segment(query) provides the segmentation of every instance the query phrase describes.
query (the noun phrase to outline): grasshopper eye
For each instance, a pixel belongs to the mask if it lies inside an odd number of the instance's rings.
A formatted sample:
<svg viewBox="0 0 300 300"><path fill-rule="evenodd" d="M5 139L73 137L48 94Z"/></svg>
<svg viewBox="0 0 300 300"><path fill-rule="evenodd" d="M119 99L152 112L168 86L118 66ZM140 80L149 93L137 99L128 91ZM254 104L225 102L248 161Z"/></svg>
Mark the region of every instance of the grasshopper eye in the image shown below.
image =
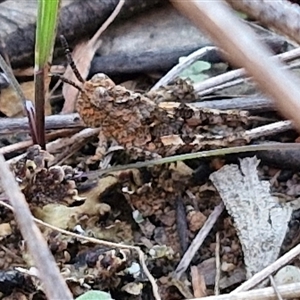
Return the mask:
<svg viewBox="0 0 300 300"><path fill-rule="evenodd" d="M115 86L115 83L106 75L102 73L99 73L94 75L89 82L90 82L94 85L99 86L101 86L107 89L111 88Z"/></svg>
<svg viewBox="0 0 300 300"><path fill-rule="evenodd" d="M108 76L103 73L100 73L96 74L92 77L90 81L94 83L96 83L106 79L109 79Z"/></svg>
<svg viewBox="0 0 300 300"><path fill-rule="evenodd" d="M109 94L106 88L104 87L100 87L102 86L98 87L95 90L95 95L100 98L105 98L109 96Z"/></svg>

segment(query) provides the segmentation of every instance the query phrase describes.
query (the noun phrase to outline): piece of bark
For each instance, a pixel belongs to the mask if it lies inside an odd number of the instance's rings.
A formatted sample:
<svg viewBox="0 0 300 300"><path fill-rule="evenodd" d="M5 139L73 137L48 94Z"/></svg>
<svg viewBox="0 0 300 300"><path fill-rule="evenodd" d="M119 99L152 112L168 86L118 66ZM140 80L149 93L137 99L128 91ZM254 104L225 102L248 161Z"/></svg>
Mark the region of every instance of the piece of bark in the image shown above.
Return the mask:
<svg viewBox="0 0 300 300"><path fill-rule="evenodd" d="M224 110L236 109L243 110L247 110L251 112L261 112L272 111L276 109L273 102L269 99L264 96L257 95L259 96L243 97L239 97L235 98L225 99L206 101L202 101L193 103L194 107L204 107L217 109Z"/></svg>
<svg viewBox="0 0 300 300"><path fill-rule="evenodd" d="M121 12L116 21L101 37L103 41L102 45L98 51L99 55L116 55L119 53L136 53L137 49L141 52L152 51L156 52L160 50L167 51L181 47L184 48L193 48L202 47L210 43L209 39L197 30L190 21L179 14L167 1L161 0L127 0ZM0 5L0 19L3 25L0 29L0 37L6 44L6 51L11 61L13 68L25 68L33 65L34 40L35 28L34 22L36 11L36 5L34 1L29 1L30 5L26 2L22 8L23 2L17 2L17 0L8 0ZM97 0L77 1L63 0L60 18L60 24L58 30L58 34L64 34L70 45L73 46L86 39L92 36L110 14L118 2L117 0ZM258 35L262 36L264 39L269 36L284 42L284 39L269 32L264 32L258 29ZM60 42L57 42L54 55L54 59L59 56L65 60L61 48ZM9 7L20 7L19 12L16 13L14 20L9 19ZM9 21L11 25L4 27ZM187 35L190 39L185 39ZM180 27L180 31L176 30Z"/></svg>
<svg viewBox="0 0 300 300"><path fill-rule="evenodd" d="M179 39L175 48L161 48L147 51L123 52L102 56L96 55L91 64L90 77L95 74L100 73L105 73L110 77L131 74L153 72L167 72L178 63L180 57L189 55L190 54L206 45L199 43L195 45L187 43L182 43ZM275 55L286 51L287 43L282 38L270 36L272 37L261 37L261 40L265 42L272 50ZM224 62L224 60L218 51L208 52L202 59L211 63L215 63ZM149 43L149 49L151 46Z"/></svg>
<svg viewBox="0 0 300 300"><path fill-rule="evenodd" d="M300 169L300 155L299 151L290 149L291 150L280 149L280 144L282 143L278 143L278 150L274 150L262 151L257 152L257 157L263 161L266 164L282 169L297 171L299 171Z"/></svg>
<svg viewBox="0 0 300 300"><path fill-rule="evenodd" d="M88 0L84 1L74 1L70 4L65 6L61 9L58 28L58 35L63 34L71 45L73 45L92 36L112 12L119 1L117 0ZM5 45L5 51L10 59L13 68L18 68L27 67L33 64L35 25L34 21L35 17L29 10L25 24L28 23L24 28L24 21L19 28L14 22L15 30L6 36L4 31L0 35L4 41ZM164 2L164 0L127 0L119 17L119 21L133 16L144 10L148 10L158 4ZM21 2L13 0L8 0L0 5L0 10L4 11L4 6L6 9L6 18L9 18L10 7L21 6ZM33 8L36 7L34 3L30 1ZM21 18L25 18L19 12ZM24 2L26 7L28 3ZM58 41L57 45L61 46ZM11 16L10 23L12 18Z"/></svg>
<svg viewBox="0 0 300 300"><path fill-rule="evenodd" d="M236 165L226 165L219 170L210 175L210 179L218 191L225 205L228 212L234 220L234 224L242 247L247 274L247 278L249 278L266 267L277 259L283 241L287 230L292 211L291 206L282 204L270 194L270 183L267 181L260 181L257 172L257 167L260 161L255 157L248 157L240 161L240 166Z"/></svg>

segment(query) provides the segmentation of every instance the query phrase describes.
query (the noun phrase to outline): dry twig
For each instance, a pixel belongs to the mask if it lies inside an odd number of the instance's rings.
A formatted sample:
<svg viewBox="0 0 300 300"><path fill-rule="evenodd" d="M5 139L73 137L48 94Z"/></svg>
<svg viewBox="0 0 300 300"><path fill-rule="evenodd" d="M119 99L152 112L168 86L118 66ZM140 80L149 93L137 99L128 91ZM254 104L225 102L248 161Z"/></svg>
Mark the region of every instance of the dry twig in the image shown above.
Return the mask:
<svg viewBox="0 0 300 300"><path fill-rule="evenodd" d="M195 254L201 246L203 242L209 233L215 223L222 212L224 208L224 204L222 202L217 206L216 206L214 210L210 215L203 226L194 239L188 249L183 256L175 271L174 276L178 280L184 272L185 272L189 265Z"/></svg>
<svg viewBox="0 0 300 300"><path fill-rule="evenodd" d="M185 13L198 27L207 31L212 38L228 55L229 60L236 65L244 66L246 70L258 84L263 91L270 95L275 102L281 112L285 117L294 121L297 129L300 129L300 120L297 113L300 109L299 93L300 95L299 80L289 72L283 69L283 65L278 61L275 61L271 56L271 54L265 46L259 42L253 32L236 17L222 1L218 0L211 2L199 2L195 0L187 1L180 1L172 0L171 2L183 13Z"/></svg>
<svg viewBox="0 0 300 300"><path fill-rule="evenodd" d="M196 92L201 96L207 95L209 93L213 92L219 86L232 81L235 80L240 80L240 77L242 77L246 75L245 70L243 69L239 69L237 70L233 70L223 74L207 79L202 82L196 83L194 86ZM297 48L275 56L274 57L278 58L284 62L288 62L293 60L299 58L300 54L300 48Z"/></svg>
<svg viewBox="0 0 300 300"><path fill-rule="evenodd" d="M219 295L220 293L220 287L219 287L221 275L221 267L220 250L220 234L218 231L216 234L216 247L215 251L216 265L216 271L215 282L215 286L214 291L215 295Z"/></svg>
<svg viewBox="0 0 300 300"><path fill-rule="evenodd" d="M75 134L71 137L58 139L47 144L46 148L49 153L56 153L67 147L74 144L75 143L86 139L98 134L100 130L99 128L95 128L93 129L87 128ZM26 155L26 153L25 153L8 160L8 163L12 164L15 163Z"/></svg>
<svg viewBox="0 0 300 300"><path fill-rule="evenodd" d="M152 87L151 91L156 90L160 87L164 85L166 85L172 81L177 77L178 77L180 73L194 63L195 61L200 60L203 56L207 54L207 52L213 51L217 51L217 47L208 46L200 49L196 51L189 55L186 59L175 66L163 77Z"/></svg>
<svg viewBox="0 0 300 300"><path fill-rule="evenodd" d="M241 292L233 295L231 294L225 294L216 296L212 296L199 298L187 299L188 300L246 300L244 299L251 300L272 300L277 299L277 297L273 287L267 287L269 288L257 289L246 292ZM277 287L280 294L284 299L295 299L299 298L300 294L300 283L292 283L294 284L290 284L279 286Z"/></svg>
<svg viewBox="0 0 300 300"><path fill-rule="evenodd" d="M285 35L289 37L298 43L300 43L300 9L298 5L289 2L285 0L270 1L264 0L257 1L245 0L233 1L235 0L225 0L235 9L241 11L245 13L249 16L258 20L264 25L270 27L274 29L280 33Z"/></svg>
<svg viewBox="0 0 300 300"><path fill-rule="evenodd" d="M25 140L27 141L23 141L0 148L0 153L4 155L5 154L26 149L34 144L32 140ZM63 137L69 136L78 132L78 129L62 129L49 133L50 134L46 134L46 141L53 140L60 137L60 138Z"/></svg>
<svg viewBox="0 0 300 300"><path fill-rule="evenodd" d="M46 130L60 129L65 128L81 128L85 127L78 114L74 113L75 114L61 115L54 115L46 117L46 125L45 123ZM0 134L12 134L16 132L28 132L30 128L28 122L28 118L0 118Z"/></svg>
<svg viewBox="0 0 300 300"><path fill-rule="evenodd" d="M273 287L276 294L278 300L283 300L283 299L279 292L275 281L273 277L274 276L269 276L270 281L272 286Z"/></svg>
<svg viewBox="0 0 300 300"><path fill-rule="evenodd" d="M259 137L271 135L286 131L294 128L292 122L287 120L288 121L281 121L273 123L258 127L254 128L250 130L245 131L245 136L247 136L250 140L252 139L259 138Z"/></svg>
<svg viewBox="0 0 300 300"><path fill-rule="evenodd" d="M44 285L46 294L49 299L74 299L60 273L55 261L41 233L34 222L28 206L24 196L21 192L3 156L0 153L0 165L1 173L0 171L1 184L13 207L16 220L23 237L27 245L32 258L36 266L39 271L39 275Z"/></svg>

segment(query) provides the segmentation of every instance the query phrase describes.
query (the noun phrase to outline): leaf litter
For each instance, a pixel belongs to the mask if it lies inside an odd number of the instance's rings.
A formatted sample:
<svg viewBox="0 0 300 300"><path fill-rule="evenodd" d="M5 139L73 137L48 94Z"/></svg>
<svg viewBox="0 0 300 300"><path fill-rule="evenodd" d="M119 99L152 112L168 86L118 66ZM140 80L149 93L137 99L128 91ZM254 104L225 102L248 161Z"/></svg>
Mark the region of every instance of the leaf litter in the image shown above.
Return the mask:
<svg viewBox="0 0 300 300"><path fill-rule="evenodd" d="M238 199L246 196L247 208L238 203L233 205L243 211L236 213L235 209L227 208L230 215L223 214L194 257L191 264L197 267L206 285L207 293L211 294L210 287L214 286L215 263L213 259L216 245L214 236L217 230L220 234L221 256L221 275L220 288L225 289L244 280L276 259L287 228L287 224L292 210L291 206L277 203L270 194L267 184L260 181L256 169L258 162L255 158L240 170L238 165L226 165L209 176L217 189L208 180L199 185L193 169L182 162L167 165L155 166L147 169L121 171L107 175L92 184L87 191L80 191L85 184L77 171L68 166L45 167L45 163L53 158L36 146L28 150L26 157L14 166L14 171L35 217L59 228L79 233L81 235L123 244L138 244L147 256L147 266L152 274L158 281L160 296L173 299L191 296L191 283L188 278L189 285L184 288L172 278L172 274L184 253L215 207L223 200L226 206L233 202L232 190ZM118 295L132 295L128 298L142 297L144 289L149 285L143 273L135 252L94 245L63 234L52 229L41 226L42 232L74 295L79 295L90 289L106 291L117 291L123 286ZM10 241L21 239L12 214L6 210L2 216L1 245L9 245L10 249L4 248L1 263L5 269L18 266L26 268L32 265L32 261L26 253L26 249ZM261 244L258 238L262 226L255 226L259 222L251 222L251 230L239 224L239 220L249 219L250 210L248 206L256 208L253 213L257 213L257 205L266 217L263 232L268 235L268 230L280 230L281 234L272 232L269 239L271 247L267 243L265 251L271 256L268 260L264 255L262 263L257 260ZM277 227L270 226L270 209L263 209L264 205L268 205L277 212ZM29 280L35 291L41 288L39 281L30 279L32 276L22 274L22 280ZM281 206L285 207L284 220L278 219ZM256 195L258 204L249 204L252 200L249 191ZM137 211L141 218L137 223L132 213ZM205 271L203 263L210 262L210 268ZM130 273L134 265L139 266L136 272ZM257 256L253 251L253 244L257 245ZM241 232L246 233L246 243L243 239ZM245 187L236 187L243 183ZM246 253L252 254L247 257Z"/></svg>
<svg viewBox="0 0 300 300"><path fill-rule="evenodd" d="M151 299L152 290L157 284L159 297L163 299L181 299L213 295L216 283L222 292L232 291L235 287L276 260L279 254L287 251L295 245L295 238L299 237L297 223L292 215L299 207L295 199L299 194L300 178L297 173L291 174L286 181L279 178L286 172L258 162L256 157L242 159L231 164L225 159L195 159L187 163L180 162L109 173L102 177L89 176L91 172L108 153L107 146L111 146L113 155L112 165L194 151L248 144L253 137L249 135L249 130L261 126L260 120L252 122L247 112L235 110L225 112L211 109L197 110L191 103L196 97L190 83L184 80L178 80L155 91L141 94L114 83L101 73L92 83L88 101L94 96L98 87L98 98L92 107L80 99L78 109L88 125L94 127L104 124L104 136L109 135L112 139L103 143L103 130L93 148L90 143L63 160L60 164L50 164L56 157L36 146L29 148L24 156L11 167L34 217L52 226L45 226L39 222L39 227L74 297L81 295L88 291L103 291L105 297L116 299ZM0 275L0 291L5 299L44 299L43 287L11 211L3 206L0 213L0 264L2 271ZM220 213L194 254L186 263L189 268L177 279L175 271L201 230L206 227L214 210L224 202L227 211ZM140 247L146 258L146 270L139 254L134 247ZM95 155L88 158L83 148L94 149ZM100 105L104 100L107 105L104 114ZM147 273L147 269L155 280L154 285ZM68 105L72 106L75 101L71 98ZM8 200L2 192L4 204ZM94 243L94 238L100 240L100 244ZM182 104L183 99L189 99L188 103ZM220 257L219 265L216 258L217 253ZM300 263L296 260L296 271ZM105 120L109 114L112 120ZM221 277L216 281L218 271ZM279 175L274 177L274 169Z"/></svg>

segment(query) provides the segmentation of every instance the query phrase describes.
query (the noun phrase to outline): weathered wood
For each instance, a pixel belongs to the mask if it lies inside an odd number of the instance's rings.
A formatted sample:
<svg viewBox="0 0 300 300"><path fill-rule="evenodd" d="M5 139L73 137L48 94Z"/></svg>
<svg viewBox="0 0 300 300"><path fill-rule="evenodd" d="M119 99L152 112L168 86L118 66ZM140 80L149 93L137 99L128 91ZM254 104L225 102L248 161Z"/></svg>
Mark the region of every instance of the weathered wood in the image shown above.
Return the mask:
<svg viewBox="0 0 300 300"><path fill-rule="evenodd" d="M96 55L91 64L90 76L99 73L104 73L111 77L114 76L125 76L129 74L145 73L150 72L167 72L178 63L179 58L183 56L187 56L205 45L201 42L195 44L183 43L179 40L176 47L151 50L145 52L141 51L130 52L126 53L122 52L103 56ZM277 37L260 37L260 39L266 43L272 50L274 54L285 52L288 44L281 38ZM217 63L225 61L217 51L207 53L202 59L211 63ZM151 48L150 43L148 48Z"/></svg>
<svg viewBox="0 0 300 300"><path fill-rule="evenodd" d="M68 115L55 115L46 117L46 130L54 129L69 128L79 128L84 126L78 114L70 114ZM28 132L29 128L28 119L26 118L0 118L0 134L11 134L17 132Z"/></svg>
<svg viewBox="0 0 300 300"><path fill-rule="evenodd" d="M71 46L82 40L90 38L110 15L117 4L119 0L86 0L84 1L74 1L70 4L65 6L61 9L58 30L58 34L64 34ZM34 45L35 25L32 21L34 17L28 13L28 25L24 27L17 27L16 29L5 37L5 32L0 34L4 40L6 53L10 59L13 68L18 68L27 67L33 64ZM137 14L141 11L146 10L160 3L164 3L164 0L127 0L124 5L120 14L118 17L119 21L129 18ZM20 2L10 0L5 2L1 5L5 6L7 13L9 13L9 8L20 5ZM59 40L56 45L60 46ZM12 25L16 26L16 22ZM9 22L13 23L11 19ZM33 7L35 5L31 3Z"/></svg>

